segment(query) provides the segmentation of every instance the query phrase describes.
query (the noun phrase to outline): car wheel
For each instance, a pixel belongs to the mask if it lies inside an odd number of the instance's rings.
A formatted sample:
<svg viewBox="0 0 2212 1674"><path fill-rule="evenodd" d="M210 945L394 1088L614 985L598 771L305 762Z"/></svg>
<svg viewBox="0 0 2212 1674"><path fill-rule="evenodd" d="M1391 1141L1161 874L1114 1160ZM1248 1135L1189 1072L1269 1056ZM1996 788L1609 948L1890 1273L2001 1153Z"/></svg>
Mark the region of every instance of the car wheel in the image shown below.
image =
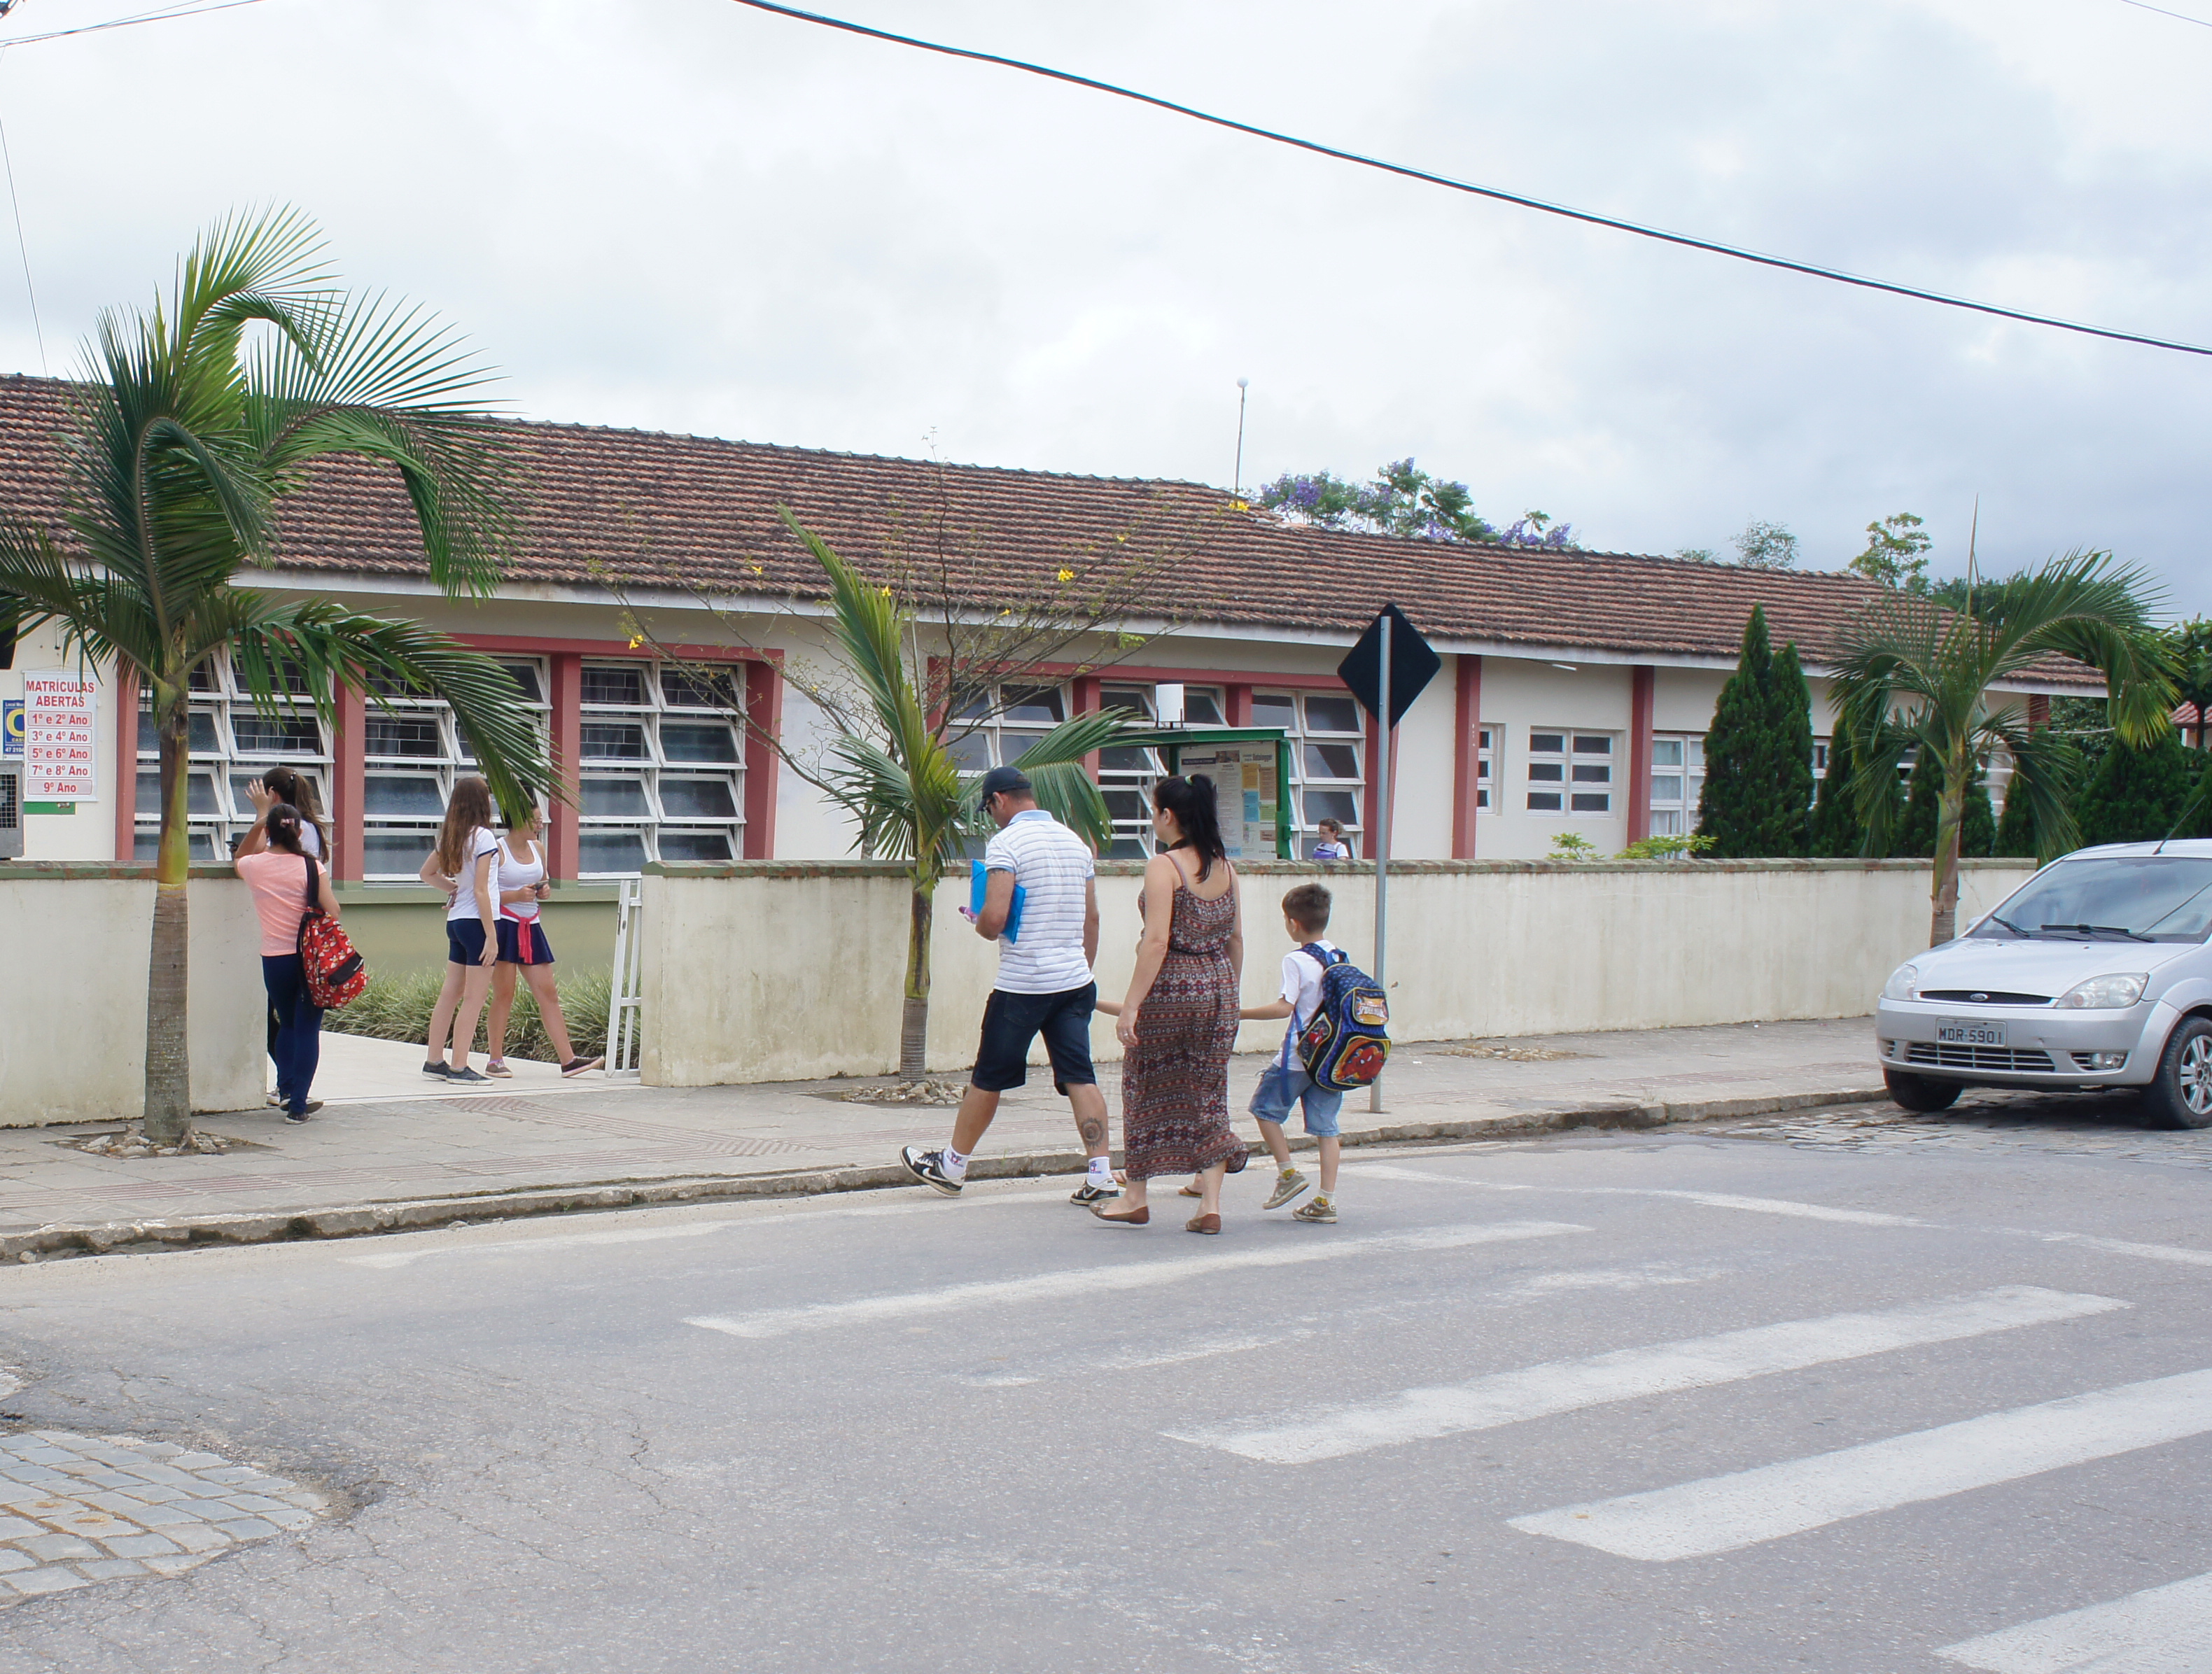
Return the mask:
<svg viewBox="0 0 2212 1674"><path fill-rule="evenodd" d="M1960 1083L1936 1080L1905 1073L1885 1071L1885 1083L1891 1099L1905 1109L1917 1113L1936 1113L1949 1107L1964 1090Z"/></svg>
<svg viewBox="0 0 2212 1674"><path fill-rule="evenodd" d="M2146 1109L2160 1125L2177 1129L2203 1129L2212 1125L2212 1021L2200 1016L2185 1018L2168 1038L2154 1078L2143 1092Z"/></svg>

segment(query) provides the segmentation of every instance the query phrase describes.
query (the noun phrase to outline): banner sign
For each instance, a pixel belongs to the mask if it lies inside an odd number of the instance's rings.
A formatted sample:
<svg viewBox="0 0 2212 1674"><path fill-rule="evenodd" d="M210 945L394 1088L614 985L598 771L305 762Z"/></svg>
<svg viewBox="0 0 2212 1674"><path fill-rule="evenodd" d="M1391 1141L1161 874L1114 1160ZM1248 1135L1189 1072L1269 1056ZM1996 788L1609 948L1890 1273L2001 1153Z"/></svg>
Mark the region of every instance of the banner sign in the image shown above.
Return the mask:
<svg viewBox="0 0 2212 1674"><path fill-rule="evenodd" d="M24 800L98 801L95 737L98 682L88 676L66 670L26 672L23 677Z"/></svg>
<svg viewBox="0 0 2212 1674"><path fill-rule="evenodd" d="M1178 771L1185 776L1203 772L1217 786L1223 842L1231 859L1269 859L1276 857L1278 835L1278 750L1273 741L1191 744L1178 751Z"/></svg>

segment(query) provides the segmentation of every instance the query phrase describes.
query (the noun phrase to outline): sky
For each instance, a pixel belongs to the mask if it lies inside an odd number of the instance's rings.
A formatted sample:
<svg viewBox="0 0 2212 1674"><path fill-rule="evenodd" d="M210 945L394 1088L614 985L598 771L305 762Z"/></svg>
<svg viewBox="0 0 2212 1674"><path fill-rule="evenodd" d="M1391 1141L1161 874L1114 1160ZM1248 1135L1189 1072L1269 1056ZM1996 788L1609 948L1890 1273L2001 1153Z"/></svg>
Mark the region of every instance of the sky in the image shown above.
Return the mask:
<svg viewBox="0 0 2212 1674"><path fill-rule="evenodd" d="M1241 377L1249 380L1242 483L1318 469L1360 476L1397 458L1465 482L1495 523L1540 508L1601 550L1720 549L1752 519L1786 524L1812 567L1842 565L1877 516L1914 512L1935 535L1935 573L1962 572L1977 504L1982 567L1999 573L2082 546L2147 568L2177 613L2209 612L2211 360L2007 323L1687 252L1378 174L1036 78L842 35L715 0L259 0L226 10L0 51L0 98L21 222L0 221L0 371L69 373L102 306L149 302L198 228L233 210L283 201L318 218L349 285L407 294L456 324L502 373L496 396L516 415L1023 468L1232 484ZM999 0L818 0L851 20L1038 61L1425 169L1796 258L2024 309L2212 346L2212 30L2120 0L1106 0L1080 7ZM17 0L0 42L152 10L160 0ZM2172 3L2212 23L2212 0Z"/></svg>

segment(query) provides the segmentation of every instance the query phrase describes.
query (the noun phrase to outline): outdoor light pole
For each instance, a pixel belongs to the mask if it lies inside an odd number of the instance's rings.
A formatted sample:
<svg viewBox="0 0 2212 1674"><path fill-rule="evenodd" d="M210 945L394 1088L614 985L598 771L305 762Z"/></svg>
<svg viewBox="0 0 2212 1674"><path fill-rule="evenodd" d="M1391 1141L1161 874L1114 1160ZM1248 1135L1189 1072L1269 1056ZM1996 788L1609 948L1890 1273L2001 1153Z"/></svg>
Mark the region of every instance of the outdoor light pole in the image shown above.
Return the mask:
<svg viewBox="0 0 2212 1674"><path fill-rule="evenodd" d="M1249 379L1241 376L1236 380L1240 391L1235 465L1232 483L1232 494L1241 496L1241 464Z"/></svg>
<svg viewBox="0 0 2212 1674"><path fill-rule="evenodd" d="M1382 729L1377 757L1376 829L1374 855L1376 868L1374 978L1376 986L1387 997L1387 918L1388 878L1391 830L1391 715L1392 633L1387 622L1380 639L1379 708L1375 723ZM1383 1110L1382 1081L1379 1076L1370 1084L1369 1110L1376 1113Z"/></svg>

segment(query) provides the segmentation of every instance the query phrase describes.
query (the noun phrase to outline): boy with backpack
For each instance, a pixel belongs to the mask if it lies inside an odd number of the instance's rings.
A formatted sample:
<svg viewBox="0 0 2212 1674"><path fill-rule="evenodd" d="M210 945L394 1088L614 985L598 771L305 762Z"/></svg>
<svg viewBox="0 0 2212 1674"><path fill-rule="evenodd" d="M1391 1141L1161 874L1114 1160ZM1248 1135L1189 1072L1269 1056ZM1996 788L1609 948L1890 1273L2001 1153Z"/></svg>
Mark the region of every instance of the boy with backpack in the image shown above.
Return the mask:
<svg viewBox="0 0 2212 1674"><path fill-rule="evenodd" d="M1348 968L1347 956L1323 937L1330 919L1332 896L1323 885L1310 882L1293 888L1281 899L1286 932L1297 947L1283 959L1280 998L1264 1005L1243 1008L1239 1015L1247 1020L1289 1019L1282 1047L1262 1074L1249 1107L1280 1173L1264 1209L1278 1208L1305 1193L1311 1183L1292 1163L1283 1126L1294 1103L1302 1107L1304 1132L1318 1138L1320 1190L1312 1201L1293 1212L1293 1219L1331 1225L1338 1221L1336 1184L1341 1149L1339 1120L1343 1093L1322 1084L1310 1071L1302 1038L1330 1000L1358 1007L1362 1022L1380 1006L1380 993L1367 998L1368 980ZM1370 1044L1362 1057L1373 1058L1373 1071L1346 1064L1341 1048L1314 1064L1326 1078L1348 1068L1349 1080L1370 1079L1380 1066L1380 1053ZM1330 967L1341 967L1364 986L1340 998L1324 993Z"/></svg>

